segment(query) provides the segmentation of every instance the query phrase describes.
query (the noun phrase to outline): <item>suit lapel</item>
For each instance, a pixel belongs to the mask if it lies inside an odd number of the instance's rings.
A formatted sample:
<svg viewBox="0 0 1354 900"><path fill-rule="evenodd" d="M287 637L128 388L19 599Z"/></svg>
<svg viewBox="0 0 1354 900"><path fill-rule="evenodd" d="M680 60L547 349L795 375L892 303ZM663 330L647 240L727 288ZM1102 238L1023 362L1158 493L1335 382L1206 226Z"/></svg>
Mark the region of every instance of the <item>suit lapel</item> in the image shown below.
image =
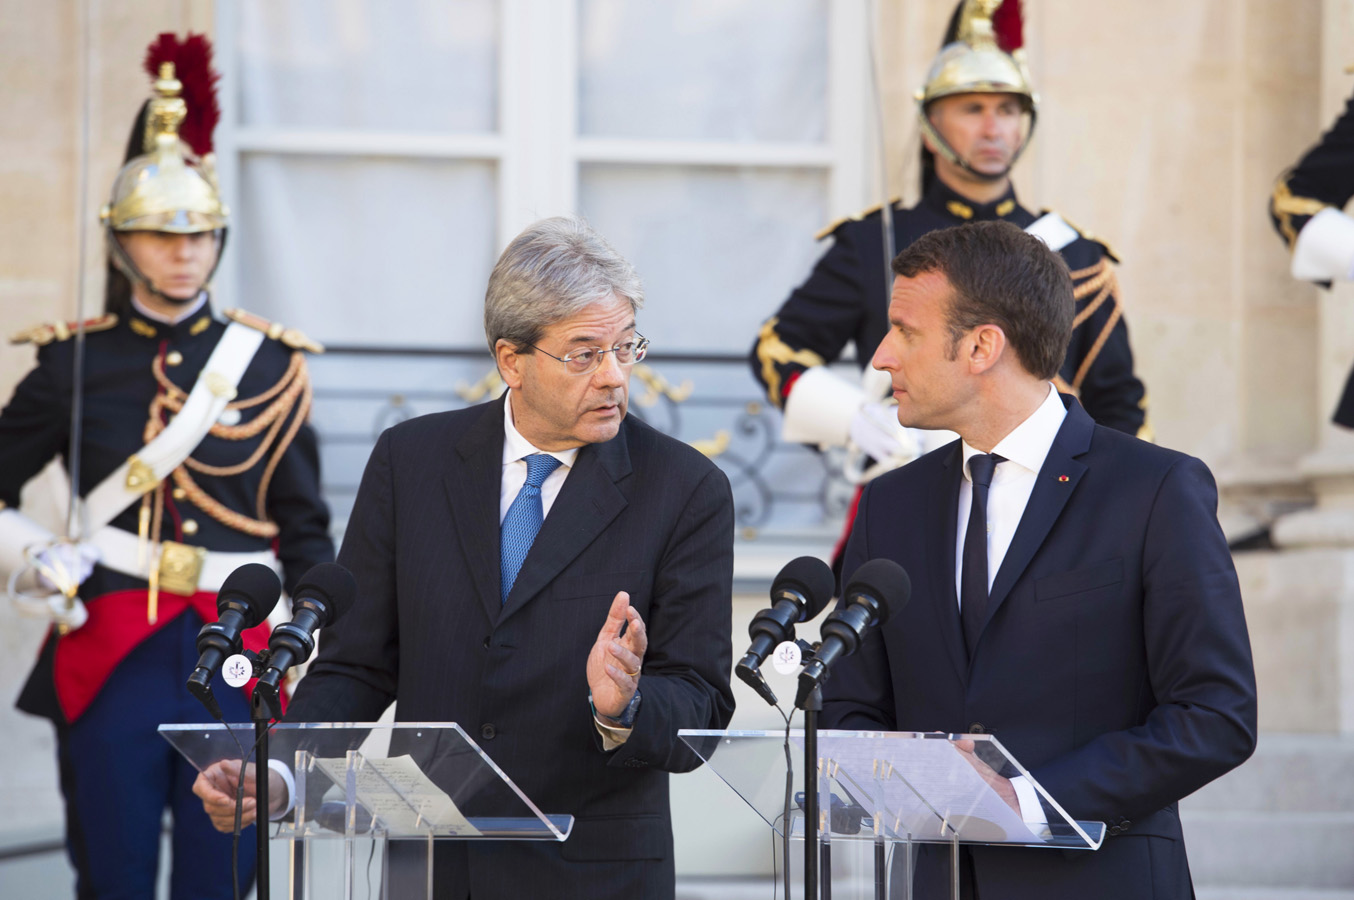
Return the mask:
<svg viewBox="0 0 1354 900"><path fill-rule="evenodd" d="M957 440L946 459L940 477L932 480L928 494L928 507L925 521L941 523L938 540L940 544L939 551L927 554L931 562L930 581L935 587L930 598L932 609L938 621L939 632L956 672L963 681L967 681L967 655L964 645L955 586L956 559L955 554L959 484L962 477L962 446Z"/></svg>
<svg viewBox="0 0 1354 900"><path fill-rule="evenodd" d="M994 580L988 603L987 622L991 619L1026 569L1074 492L1087 467L1075 459L1089 448L1095 425L1079 404L1067 397L1064 402L1070 402L1066 417L1036 478L1035 485L1010 545Z"/></svg>
<svg viewBox="0 0 1354 900"><path fill-rule="evenodd" d="M477 420L456 445L455 449L462 465L444 477L450 510L475 590L490 622L495 621L501 612L500 593L499 512L502 477L502 460L504 436L504 400L500 400Z"/></svg>
<svg viewBox="0 0 1354 900"><path fill-rule="evenodd" d="M604 443L587 445L582 448L524 561L523 566L502 609L502 619L512 615L542 590L595 540L599 537L628 503L616 482L630 474L630 460L626 438L627 429L623 423L617 437Z"/></svg>

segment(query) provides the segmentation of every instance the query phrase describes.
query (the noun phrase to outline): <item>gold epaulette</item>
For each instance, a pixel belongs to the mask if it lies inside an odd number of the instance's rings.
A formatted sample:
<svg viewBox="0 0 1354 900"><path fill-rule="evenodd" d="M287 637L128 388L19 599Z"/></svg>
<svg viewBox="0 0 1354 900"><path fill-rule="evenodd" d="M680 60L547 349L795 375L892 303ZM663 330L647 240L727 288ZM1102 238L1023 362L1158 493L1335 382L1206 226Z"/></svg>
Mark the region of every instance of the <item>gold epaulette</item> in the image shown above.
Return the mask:
<svg viewBox="0 0 1354 900"><path fill-rule="evenodd" d="M257 329L273 340L279 341L289 347L317 354L325 352L323 346L296 329L286 328L282 325L240 309L234 308L223 311L227 318L244 325Z"/></svg>
<svg viewBox="0 0 1354 900"><path fill-rule="evenodd" d="M1055 210L1043 209L1043 214L1055 213L1070 227L1085 239L1100 245L1106 255L1116 263L1122 264L1122 258L1105 239L1082 228L1062 214Z"/></svg>
<svg viewBox="0 0 1354 900"><path fill-rule="evenodd" d="M867 208L853 215L842 217L835 220L815 234L814 239L821 240L834 232L842 225L851 221L859 221L881 210L885 204L880 203ZM900 202L901 197L892 197L889 201L890 206Z"/></svg>
<svg viewBox="0 0 1354 900"><path fill-rule="evenodd" d="M32 343L40 347L56 341L64 341L74 336L80 328L80 322L59 322L38 325L17 333L10 337L10 343L17 345ZM87 320L82 324L86 333L108 330L117 324L119 317L115 314L111 313Z"/></svg>

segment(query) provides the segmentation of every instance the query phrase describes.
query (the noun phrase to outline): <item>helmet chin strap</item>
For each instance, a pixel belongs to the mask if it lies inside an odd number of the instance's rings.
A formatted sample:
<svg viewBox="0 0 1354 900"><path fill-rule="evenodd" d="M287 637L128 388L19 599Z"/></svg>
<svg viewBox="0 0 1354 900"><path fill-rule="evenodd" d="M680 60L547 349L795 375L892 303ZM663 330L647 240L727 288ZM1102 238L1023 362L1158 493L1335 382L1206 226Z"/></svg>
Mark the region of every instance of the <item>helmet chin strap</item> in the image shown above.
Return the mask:
<svg viewBox="0 0 1354 900"><path fill-rule="evenodd" d="M971 166L968 161L961 157L933 125L923 108L919 115L921 132L928 139L935 152L978 179L990 183L996 182L1009 176L1015 164L1031 142L1035 129L1037 114L1032 108L1029 112L1030 116L1030 127L1024 139L1006 166L999 173L991 174L978 171Z"/></svg>
<svg viewBox="0 0 1354 900"><path fill-rule="evenodd" d="M117 237L117 232L111 229L107 230L109 250L115 263L122 272L157 298L172 305L183 305L194 301L210 282L221 261L226 241L227 229L218 229L219 235L216 260L203 282L192 293L189 298L185 299L169 295L157 288L151 279L140 271Z"/></svg>

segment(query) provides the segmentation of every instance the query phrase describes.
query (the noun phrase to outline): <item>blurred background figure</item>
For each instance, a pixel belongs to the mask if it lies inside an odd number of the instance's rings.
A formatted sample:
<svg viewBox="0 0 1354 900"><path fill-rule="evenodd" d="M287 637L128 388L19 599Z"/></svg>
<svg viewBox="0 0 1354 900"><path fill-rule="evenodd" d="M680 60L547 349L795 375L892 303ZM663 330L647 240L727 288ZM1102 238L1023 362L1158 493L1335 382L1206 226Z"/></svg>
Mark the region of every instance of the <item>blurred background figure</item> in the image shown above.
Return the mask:
<svg viewBox="0 0 1354 900"><path fill-rule="evenodd" d="M1286 243L1291 255L1291 273L1294 278L1317 283L1329 288L1332 282L1354 280L1354 220L1342 211L1354 192L1354 98L1350 99L1344 110L1320 141L1309 149L1294 166L1282 173L1276 183L1270 201L1270 216L1276 230ZM1347 428L1354 428L1354 374L1352 370L1334 412L1333 421Z"/></svg>
<svg viewBox="0 0 1354 900"><path fill-rule="evenodd" d="M887 312L892 279L888 266L893 256L927 232L972 221L1005 220L1036 233L1062 254L1074 276L1077 304L1076 327L1057 381L1060 390L1077 395L1097 423L1147 437L1144 388L1137 377L1108 246L1077 231L1056 213L1036 215L1017 202L1010 171L1032 138L1039 104L1024 60L1020 0L962 0L916 100L924 152L922 202L909 209L896 200L834 223L817 234L834 240L811 274L762 327L749 359L771 402L784 408L784 438L825 447L851 445L857 481L902 463L948 440L899 427L890 409L888 377L867 367L870 356L888 329ZM852 343L865 376L862 384L827 369ZM858 462L864 455L880 463L867 470Z"/></svg>
<svg viewBox="0 0 1354 900"><path fill-rule="evenodd" d="M236 309L218 319L207 289L225 242L229 216L218 190L210 152L216 113L210 43L200 35L181 41L167 32L150 45L145 61L154 89L132 130L126 159L103 213L109 262L105 314L84 322L36 326L14 338L38 346L37 366L21 381L0 417L0 544L12 596L22 609L49 616L54 621L17 705L55 723L67 846L80 898L151 897L155 890L163 815L172 816L172 898L231 897L231 836L217 833L190 792L196 772L156 732L159 724L203 721L207 713L184 687L198 657L196 637L204 622L216 619L215 591L237 566L259 561L280 569L289 586L313 564L333 559L327 508L321 499L315 434L306 423L312 392L303 351L318 349L303 336ZM58 540L19 511L21 488L58 456L79 499L71 533ZM246 695L216 679L214 692L228 721L248 720ZM239 844L241 882L253 880L253 833ZM246 637L245 644L259 650L267 642L266 624Z"/></svg>

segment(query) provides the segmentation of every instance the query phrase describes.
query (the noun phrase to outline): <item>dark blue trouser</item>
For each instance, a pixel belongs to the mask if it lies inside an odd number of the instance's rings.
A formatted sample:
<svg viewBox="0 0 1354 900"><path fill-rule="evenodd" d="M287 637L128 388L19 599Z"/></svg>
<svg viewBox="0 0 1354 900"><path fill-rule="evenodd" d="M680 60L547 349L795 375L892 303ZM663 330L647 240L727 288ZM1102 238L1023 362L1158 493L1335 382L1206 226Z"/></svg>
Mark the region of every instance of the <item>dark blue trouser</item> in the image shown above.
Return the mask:
<svg viewBox="0 0 1354 900"><path fill-rule="evenodd" d="M211 721L206 711L184 686L198 658L194 641L203 621L190 609L150 637L119 664L97 697L75 724L57 727L58 761L66 809L67 850L77 873L77 896L81 899L154 898L163 811L168 807L173 818L171 892L173 900L231 899L231 835L216 832L190 788L198 773L156 730L160 724ZM227 687L218 675L211 687L229 723L249 722L249 709L241 690ZM253 883L256 837L252 826L240 833L239 856L242 895ZM246 749L253 740L248 729L239 736Z"/></svg>

